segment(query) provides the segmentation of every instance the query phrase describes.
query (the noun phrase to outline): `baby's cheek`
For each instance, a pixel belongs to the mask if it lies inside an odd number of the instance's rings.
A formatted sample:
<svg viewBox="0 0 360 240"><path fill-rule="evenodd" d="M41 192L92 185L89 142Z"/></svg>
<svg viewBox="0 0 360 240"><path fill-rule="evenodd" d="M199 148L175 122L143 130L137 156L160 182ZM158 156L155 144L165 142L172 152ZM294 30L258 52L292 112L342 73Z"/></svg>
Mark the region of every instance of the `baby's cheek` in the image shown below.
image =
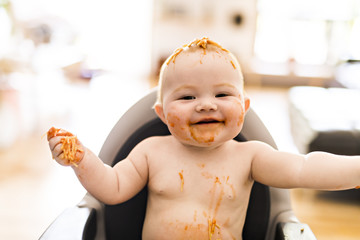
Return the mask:
<svg viewBox="0 0 360 240"><path fill-rule="evenodd" d="M242 113L238 116L238 119L237 126L239 126L243 125L244 121L244 112L240 112Z"/></svg>
<svg viewBox="0 0 360 240"><path fill-rule="evenodd" d="M181 121L181 117L173 113L168 113L166 117L167 122L168 126L169 129L172 134L175 135L182 137L185 137L186 133L185 135L186 126L182 120Z"/></svg>
<svg viewBox="0 0 360 240"><path fill-rule="evenodd" d="M244 124L244 119L245 113L244 108L241 102L236 102L233 108L229 109L228 118L228 124L234 124L238 127L239 127Z"/></svg>
<svg viewBox="0 0 360 240"><path fill-rule="evenodd" d="M180 121L180 117L172 113L168 113L166 117L167 122L168 126L173 128L178 125L179 125Z"/></svg>

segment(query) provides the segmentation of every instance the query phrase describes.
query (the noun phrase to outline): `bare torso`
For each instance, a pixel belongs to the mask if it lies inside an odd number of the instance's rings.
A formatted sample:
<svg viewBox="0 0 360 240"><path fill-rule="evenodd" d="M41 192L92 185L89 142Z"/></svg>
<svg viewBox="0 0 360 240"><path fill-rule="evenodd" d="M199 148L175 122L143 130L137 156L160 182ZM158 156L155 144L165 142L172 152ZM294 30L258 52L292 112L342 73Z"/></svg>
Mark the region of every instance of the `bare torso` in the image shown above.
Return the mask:
<svg viewBox="0 0 360 240"><path fill-rule="evenodd" d="M208 151L185 150L184 146L171 137L162 137L156 141L167 141L166 148L159 148L160 152L153 153L148 156L149 174L148 187L149 191L147 211L143 231L143 240L179 239L214 240L241 239L242 230L244 223L250 192L253 182L249 175L251 163L250 154L246 154L246 148L241 152L241 144L231 141L216 149Z"/></svg>

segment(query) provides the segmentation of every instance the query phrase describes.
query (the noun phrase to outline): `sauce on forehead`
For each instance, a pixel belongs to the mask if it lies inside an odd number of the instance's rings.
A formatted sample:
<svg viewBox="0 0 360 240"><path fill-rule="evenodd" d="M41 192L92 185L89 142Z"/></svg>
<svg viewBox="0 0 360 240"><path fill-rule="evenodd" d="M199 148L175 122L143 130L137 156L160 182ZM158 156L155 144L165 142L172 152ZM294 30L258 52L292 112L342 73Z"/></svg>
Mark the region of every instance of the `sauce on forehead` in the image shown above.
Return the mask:
<svg viewBox="0 0 360 240"><path fill-rule="evenodd" d="M174 52L168 59L166 62L167 65L169 65L171 61L174 63L175 63L176 57L183 51L191 47L199 47L203 49L204 51L204 56L206 53L206 51L208 44L212 45L217 47L223 51L230 53L229 50L226 49L217 43L211 40L207 37L204 37L200 39L196 39L189 43L184 45L183 47L177 48ZM230 61L234 69L236 69L236 67L233 61Z"/></svg>

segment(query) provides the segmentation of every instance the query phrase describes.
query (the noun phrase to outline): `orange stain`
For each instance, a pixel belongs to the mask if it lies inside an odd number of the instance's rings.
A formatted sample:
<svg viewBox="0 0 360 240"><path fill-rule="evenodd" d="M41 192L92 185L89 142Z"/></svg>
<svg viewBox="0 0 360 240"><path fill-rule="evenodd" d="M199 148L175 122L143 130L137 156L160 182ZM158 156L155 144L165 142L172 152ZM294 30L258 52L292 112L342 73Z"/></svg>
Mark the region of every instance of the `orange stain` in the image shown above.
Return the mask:
<svg viewBox="0 0 360 240"><path fill-rule="evenodd" d="M204 37L200 39L196 39L191 42L187 44L183 45L183 47L177 48L173 53L168 59L166 62L167 65L169 65L171 61L172 62L175 64L176 57L183 51L187 48L194 47L199 47L203 49L204 56L206 53L207 45L209 45L209 44L217 47L221 50L226 52L230 52L217 43L211 40L207 37Z"/></svg>
<svg viewBox="0 0 360 240"><path fill-rule="evenodd" d="M228 198L232 198L231 199L236 197L235 189L233 185L234 184L229 183L229 181L230 177L228 176L227 175L225 182L226 185L231 189L232 193L232 195L228 195Z"/></svg>
<svg viewBox="0 0 360 240"><path fill-rule="evenodd" d="M224 189L222 186L221 191L217 200L214 211L214 215L216 215L221 205L222 200L223 200L224 193Z"/></svg>
<svg viewBox="0 0 360 240"><path fill-rule="evenodd" d="M227 176L226 181L225 183L228 184L229 176Z"/></svg>
<svg viewBox="0 0 360 240"><path fill-rule="evenodd" d="M244 122L244 115L241 115L237 124L237 126L241 126Z"/></svg>
<svg viewBox="0 0 360 240"><path fill-rule="evenodd" d="M218 123L220 124L217 124L205 126L190 125L190 134L191 136L196 142L201 143L210 143L214 141L216 136L219 134L222 129L223 125L223 123Z"/></svg>
<svg viewBox="0 0 360 240"><path fill-rule="evenodd" d="M205 164L203 163L197 163L197 165L198 167L203 169L204 167L205 169Z"/></svg>
<svg viewBox="0 0 360 240"><path fill-rule="evenodd" d="M215 183L217 183L221 184L221 182L218 177L215 177Z"/></svg>
<svg viewBox="0 0 360 240"><path fill-rule="evenodd" d="M209 217L208 222L208 230L209 240L212 240L212 236L213 236L215 232L215 228L221 229L220 228L220 226L216 223L216 219L212 218L214 219L210 219ZM217 233L220 234L220 231ZM217 238L215 239L219 239L221 238Z"/></svg>
<svg viewBox="0 0 360 240"><path fill-rule="evenodd" d="M174 222L167 223L167 231L169 235L172 239L179 240L185 239L192 240L204 239L208 239L208 233L207 228L205 224L197 224L189 222L184 222L177 220Z"/></svg>
<svg viewBox="0 0 360 240"><path fill-rule="evenodd" d="M180 191L183 192L184 183L183 170L180 170L182 171L178 173L180 177L181 182Z"/></svg>
<svg viewBox="0 0 360 240"><path fill-rule="evenodd" d="M173 127L176 125L174 124L177 124L180 120L179 116L177 116L171 113L168 113L167 117L166 115L166 120L167 120L169 125Z"/></svg>
<svg viewBox="0 0 360 240"><path fill-rule="evenodd" d="M225 188L230 188L232 191L234 197L235 195L235 191L233 186L230 181L230 176L223 176L219 177L212 174L208 172L202 172L201 175L207 179L212 179L212 186L209 191L210 192L209 207L208 211L202 211L202 215L208 220L207 229L207 237L202 239L216 240L214 239L222 239L221 227L217 222L216 217L221 206L225 195ZM187 232L193 231L196 225L192 223L191 224L183 225L183 229ZM193 217L193 222L195 223L197 220L197 212L195 209ZM228 217L225 222L221 225L225 226L229 225L230 220ZM203 231L203 225L198 224L196 229ZM205 164L198 163L197 166L200 167L204 167ZM189 239L195 239L193 238L186 238Z"/></svg>
<svg viewBox="0 0 360 240"><path fill-rule="evenodd" d="M209 212L208 217L208 223L209 239L213 239L211 238L216 235L212 235L214 234L218 234L216 238L221 239L221 231L220 226L217 225L216 221L216 217L218 213L223 202L223 201L225 194L225 189L230 188L232 192L232 196L231 194L229 194L229 198L231 198L235 197L235 190L233 186L230 181L230 176L223 176L220 178L216 176L213 176L213 185L211 189L210 190L211 195L210 196ZM229 218L225 220L224 226L229 224L230 219ZM219 230L215 233L215 228Z"/></svg>
<svg viewBox="0 0 360 240"><path fill-rule="evenodd" d="M202 172L201 175L207 179L209 179L213 178L213 175L211 173L207 172Z"/></svg>
<svg viewBox="0 0 360 240"><path fill-rule="evenodd" d="M244 122L244 113L242 103L238 103L238 108L241 112L237 123L237 126L241 126Z"/></svg>
<svg viewBox="0 0 360 240"><path fill-rule="evenodd" d="M216 217L218 211L222 201L224 194L224 187L221 183L219 178L216 176L212 187L210 191L211 195L209 206L209 210L210 216ZM221 189L218 189L219 188Z"/></svg>

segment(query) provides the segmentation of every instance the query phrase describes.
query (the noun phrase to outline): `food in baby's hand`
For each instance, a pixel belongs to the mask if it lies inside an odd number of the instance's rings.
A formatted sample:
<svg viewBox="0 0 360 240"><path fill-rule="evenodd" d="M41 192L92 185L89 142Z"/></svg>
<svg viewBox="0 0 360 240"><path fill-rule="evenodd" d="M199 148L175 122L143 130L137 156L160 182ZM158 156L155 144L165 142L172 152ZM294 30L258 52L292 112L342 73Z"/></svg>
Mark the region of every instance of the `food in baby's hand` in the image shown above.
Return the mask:
<svg viewBox="0 0 360 240"><path fill-rule="evenodd" d="M60 141L61 145L61 149L63 152L62 158L68 161L68 164L71 164L77 167L77 164L82 160L84 153L84 151L80 142L73 134L65 130L52 127L47 133L47 138L48 140L54 137L59 136L63 136Z"/></svg>
<svg viewBox="0 0 360 240"><path fill-rule="evenodd" d="M83 153L84 152L79 141L76 136L67 136L63 138L62 137L61 142L62 144L61 149L63 152L63 158L69 161L69 163L70 163L76 166L81 160L83 156L82 152Z"/></svg>
<svg viewBox="0 0 360 240"><path fill-rule="evenodd" d="M65 130L58 128L52 127L48 130L47 135L47 140L49 140L54 137L57 136L74 136L73 134Z"/></svg>

